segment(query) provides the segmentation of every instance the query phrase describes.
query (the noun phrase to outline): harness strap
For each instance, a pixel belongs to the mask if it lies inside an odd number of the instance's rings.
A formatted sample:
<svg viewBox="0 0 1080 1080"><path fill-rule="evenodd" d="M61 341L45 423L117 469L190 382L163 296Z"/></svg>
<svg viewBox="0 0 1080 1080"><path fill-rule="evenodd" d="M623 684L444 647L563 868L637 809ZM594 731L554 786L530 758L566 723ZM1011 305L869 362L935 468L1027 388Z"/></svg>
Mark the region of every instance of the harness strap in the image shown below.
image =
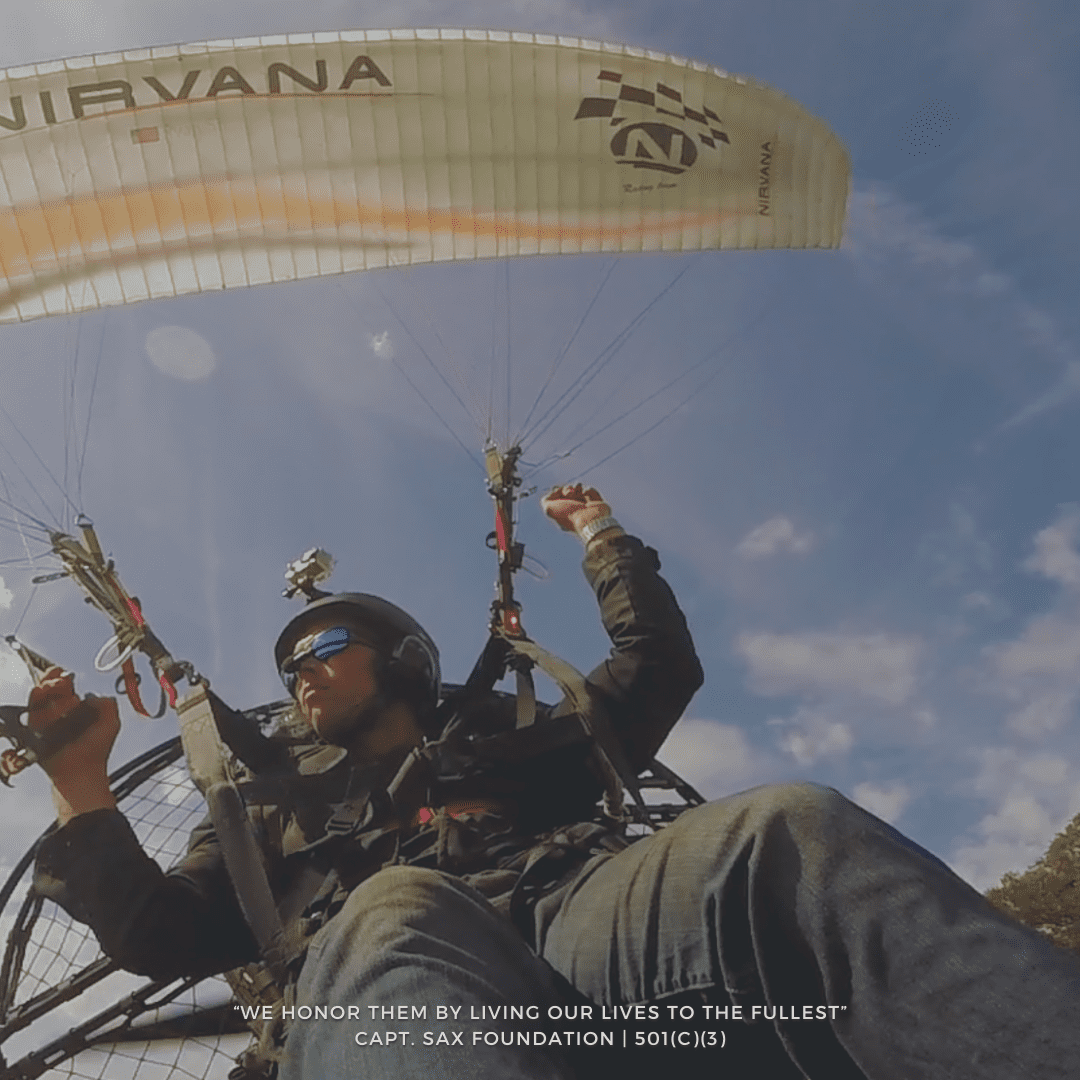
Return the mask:
<svg viewBox="0 0 1080 1080"><path fill-rule="evenodd" d="M609 816L617 818L622 814L622 793L624 788L630 792L636 806L632 811L638 820L647 824L647 813L636 775L630 767L612 728L605 710L581 673L569 663L555 656L531 640L515 638L506 638L509 648L538 666L558 684L570 700L586 732L593 741L596 759L604 779L605 791L605 809Z"/></svg>
<svg viewBox="0 0 1080 1080"><path fill-rule="evenodd" d="M253 933L263 956L270 962L280 962L285 931L275 904L259 848L250 826L242 800L234 784L227 780L210 786L204 793L224 859L245 919Z"/></svg>
<svg viewBox="0 0 1080 1080"><path fill-rule="evenodd" d="M177 711L188 768L193 781L205 797L227 869L242 912L271 971L281 978L293 951L275 904L260 851L240 795L227 770L224 750L219 737L209 694L204 686L198 684L178 703Z"/></svg>
<svg viewBox="0 0 1080 1080"><path fill-rule="evenodd" d="M188 770L195 785L204 796L210 786L228 779L225 763L225 753L219 736L207 688L201 684L194 687L179 700L176 709Z"/></svg>
<svg viewBox="0 0 1080 1080"><path fill-rule="evenodd" d="M140 678L135 669L133 659L129 656L121 664L121 675L117 683L117 691L123 684L123 691L135 712L147 719L159 719L165 714L167 703L175 706L177 696L174 688L162 674L159 680L161 684L162 693L158 711L154 714L149 713L144 704L139 690Z"/></svg>
<svg viewBox="0 0 1080 1080"><path fill-rule="evenodd" d="M516 669L516 728L530 727L535 721L537 704L536 700L535 687L531 671L531 664L521 664Z"/></svg>

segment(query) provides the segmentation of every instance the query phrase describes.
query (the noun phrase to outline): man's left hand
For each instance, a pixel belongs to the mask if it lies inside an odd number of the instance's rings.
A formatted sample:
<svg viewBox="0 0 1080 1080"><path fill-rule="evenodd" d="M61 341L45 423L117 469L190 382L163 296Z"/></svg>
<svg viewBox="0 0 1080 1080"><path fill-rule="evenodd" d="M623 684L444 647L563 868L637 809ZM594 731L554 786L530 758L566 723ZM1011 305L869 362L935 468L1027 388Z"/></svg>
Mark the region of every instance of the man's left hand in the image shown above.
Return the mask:
<svg viewBox="0 0 1080 1080"><path fill-rule="evenodd" d="M578 532L590 522L611 515L611 507L595 488L583 488L583 484L556 486L541 499L541 505L545 513L549 517L563 530L569 532Z"/></svg>

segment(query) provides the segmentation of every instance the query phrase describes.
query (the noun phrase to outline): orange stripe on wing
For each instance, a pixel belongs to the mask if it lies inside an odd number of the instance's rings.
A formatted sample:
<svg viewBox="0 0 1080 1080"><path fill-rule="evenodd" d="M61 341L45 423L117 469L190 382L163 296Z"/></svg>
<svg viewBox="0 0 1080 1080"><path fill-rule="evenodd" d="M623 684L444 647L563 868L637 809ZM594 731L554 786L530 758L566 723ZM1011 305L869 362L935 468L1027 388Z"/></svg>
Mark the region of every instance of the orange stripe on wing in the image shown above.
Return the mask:
<svg viewBox="0 0 1080 1080"><path fill-rule="evenodd" d="M418 238L448 236L565 243L574 246L635 243L670 232L707 227L756 214L754 209L698 212L655 213L627 226L601 222L571 224L544 223L504 214L473 212L453 208L425 209L386 206L307 193L278 178L263 181L223 176L140 186L37 204L25 204L0 212L0 270L9 282L43 271L70 275L82 266L129 263L134 252L153 256L180 251L193 242L216 238L323 239L328 229L370 229Z"/></svg>

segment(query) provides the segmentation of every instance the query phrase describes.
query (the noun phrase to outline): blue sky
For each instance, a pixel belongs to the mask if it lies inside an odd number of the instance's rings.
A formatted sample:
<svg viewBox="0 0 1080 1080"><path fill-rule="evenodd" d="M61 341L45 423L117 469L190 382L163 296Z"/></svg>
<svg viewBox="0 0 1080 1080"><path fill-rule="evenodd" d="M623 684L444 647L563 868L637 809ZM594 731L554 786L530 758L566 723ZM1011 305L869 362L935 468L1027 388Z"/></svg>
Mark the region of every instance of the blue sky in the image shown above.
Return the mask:
<svg viewBox="0 0 1080 1080"><path fill-rule="evenodd" d="M1077 211L1072 180L1080 169L1079 10L1050 0L765 2L511 3L143 3L42 0L0 16L0 66L159 43L344 27L481 26L581 35L690 56L777 86L827 121L851 150L854 177L844 248L835 252L724 253L622 259L582 337L596 352L689 262L690 269L611 366L603 392L645 398L675 361L707 357L711 381L658 428L594 470L587 468L684 400L669 394L575 456L537 474L540 487L583 476L609 497L621 522L656 548L692 626L708 679L661 755L712 797L767 782L806 777L834 785L931 849L981 889L1031 862L1080 806L1080 494ZM482 474L398 372L405 368L478 459L480 436L428 368L415 342L484 398L492 355L512 357L515 418L609 267L585 258L428 267L241 290L0 328L0 393L43 461L64 472L63 416L90 430L82 469L69 458L67 487L88 513L159 635L238 707L279 696L269 648L294 606L279 596L285 562L320 544L339 560L333 585L381 593L415 613L441 644L448 679L464 677L483 641L495 567L482 541L492 525ZM549 577L520 583L527 627L537 640L587 670L607 648L572 540L541 519L534 496L522 506L520 534ZM0 624L80 674L81 688L109 692L91 662L109 627L63 582L39 588L25 616L31 572L3 565ZM8 865L50 818L44 783L25 774L5 807L13 825L0 856ZM171 735L173 722L129 719L114 762ZM0 420L0 437L56 510L62 504L29 448ZM14 660L0 656L0 697L17 702L27 688ZM534 459L573 446L572 424L536 447ZM168 359L179 341L197 379L178 377ZM3 471L31 506L26 481L6 462ZM20 554L5 535L0 559Z"/></svg>

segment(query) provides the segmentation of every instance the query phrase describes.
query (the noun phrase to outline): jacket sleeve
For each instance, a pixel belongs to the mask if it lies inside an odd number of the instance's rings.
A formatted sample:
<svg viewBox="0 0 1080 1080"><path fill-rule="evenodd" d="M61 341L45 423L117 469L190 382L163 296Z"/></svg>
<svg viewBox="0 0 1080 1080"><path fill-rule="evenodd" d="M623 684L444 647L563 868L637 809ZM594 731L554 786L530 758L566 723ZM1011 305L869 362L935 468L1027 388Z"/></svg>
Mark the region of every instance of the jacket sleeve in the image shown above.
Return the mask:
<svg viewBox="0 0 1080 1080"><path fill-rule="evenodd" d="M653 757L705 678L685 619L669 586L659 574L660 562L656 552L634 537L623 535L592 542L582 566L597 598L603 623L613 645L610 657L587 676L588 683L604 697L613 726L621 739L631 765L641 769ZM557 715L570 710L565 702L555 709Z"/></svg>
<svg viewBox="0 0 1080 1080"><path fill-rule="evenodd" d="M90 925L106 954L127 970L157 978L221 972L258 958L258 949L236 902L213 829L205 822L193 832L186 858L167 874L143 851L128 821L116 810L99 810L78 816L43 839L37 854L34 883L38 892L62 906L74 919Z"/></svg>

